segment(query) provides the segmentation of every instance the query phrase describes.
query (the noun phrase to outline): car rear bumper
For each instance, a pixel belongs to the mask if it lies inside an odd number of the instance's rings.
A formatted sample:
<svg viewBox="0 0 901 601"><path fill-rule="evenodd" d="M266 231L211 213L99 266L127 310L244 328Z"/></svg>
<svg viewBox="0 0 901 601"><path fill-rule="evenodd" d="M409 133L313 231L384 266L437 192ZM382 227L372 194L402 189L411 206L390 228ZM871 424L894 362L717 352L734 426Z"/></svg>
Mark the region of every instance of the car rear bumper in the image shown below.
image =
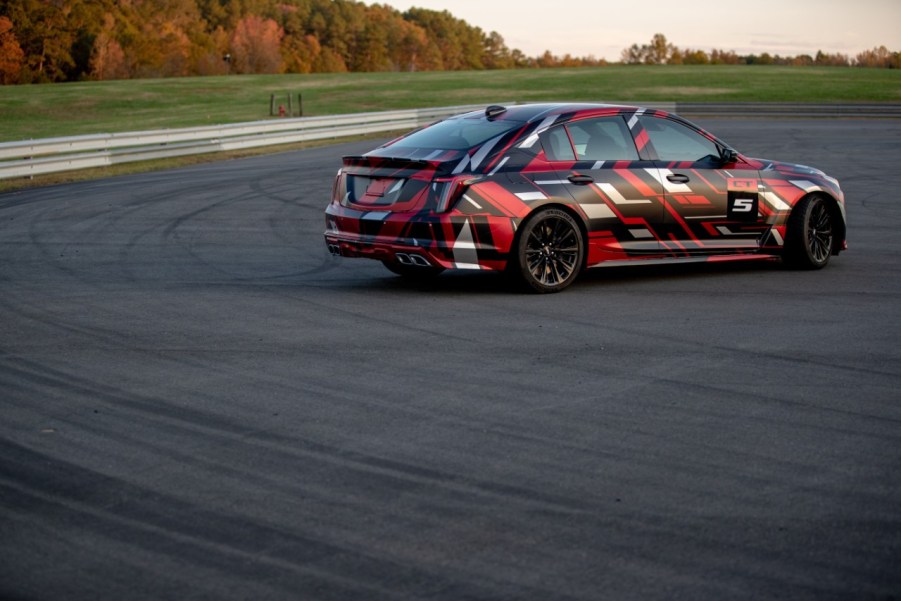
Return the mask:
<svg viewBox="0 0 901 601"><path fill-rule="evenodd" d="M371 259L425 267L431 266L449 269L501 270L506 269L507 257L515 232L512 219L465 215L454 212L444 214L366 213L333 204L326 210L324 239L329 252L335 256Z"/></svg>
<svg viewBox="0 0 901 601"><path fill-rule="evenodd" d="M414 265L424 267L434 266L446 268L458 268L455 264L425 248L419 246L402 244L395 242L391 243L368 240L354 239L337 235L332 232L326 232L324 236L326 245L330 253L335 256L354 258L368 258L382 261L395 262L406 265Z"/></svg>

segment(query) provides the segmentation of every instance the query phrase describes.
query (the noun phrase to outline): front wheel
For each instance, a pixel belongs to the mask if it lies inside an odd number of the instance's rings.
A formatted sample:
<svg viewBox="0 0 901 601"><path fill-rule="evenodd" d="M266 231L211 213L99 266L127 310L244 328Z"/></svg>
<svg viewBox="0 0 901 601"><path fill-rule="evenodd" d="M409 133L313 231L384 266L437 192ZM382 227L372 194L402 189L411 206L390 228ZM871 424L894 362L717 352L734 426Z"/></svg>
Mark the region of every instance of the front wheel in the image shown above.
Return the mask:
<svg viewBox="0 0 901 601"><path fill-rule="evenodd" d="M520 276L526 285L535 291L543 293L558 292L570 285L577 277L582 268L585 250L582 233L575 219L568 213L559 209L548 208L539 211L529 218L522 227L516 250L516 258Z"/></svg>
<svg viewBox="0 0 901 601"><path fill-rule="evenodd" d="M833 251L834 239L834 219L825 199L819 196L809 196L800 201L793 210L789 219L783 256L785 263L793 267L803 269L820 269L827 264Z"/></svg>

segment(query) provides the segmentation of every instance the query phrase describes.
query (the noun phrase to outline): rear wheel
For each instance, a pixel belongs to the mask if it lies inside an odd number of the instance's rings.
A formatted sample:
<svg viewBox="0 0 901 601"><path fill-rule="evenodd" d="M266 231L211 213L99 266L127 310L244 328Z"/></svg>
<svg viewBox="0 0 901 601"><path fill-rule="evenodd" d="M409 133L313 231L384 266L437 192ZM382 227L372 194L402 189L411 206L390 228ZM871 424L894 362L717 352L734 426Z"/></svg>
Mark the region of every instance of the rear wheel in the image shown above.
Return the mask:
<svg viewBox="0 0 901 601"><path fill-rule="evenodd" d="M533 290L544 293L561 291L572 283L581 271L584 255L584 243L581 231L575 219L568 213L559 209L548 208L541 210L528 219L522 227L516 250L516 257L520 275L525 284Z"/></svg>
<svg viewBox="0 0 901 601"><path fill-rule="evenodd" d="M813 195L805 198L796 205L789 218L783 255L784 261L792 267L803 269L820 269L827 264L832 253L834 242L834 219L825 199L820 196Z"/></svg>
<svg viewBox="0 0 901 601"><path fill-rule="evenodd" d="M408 279L425 279L437 276L444 271L444 267L430 266L424 266L404 264L394 261L383 260L382 263L391 272Z"/></svg>

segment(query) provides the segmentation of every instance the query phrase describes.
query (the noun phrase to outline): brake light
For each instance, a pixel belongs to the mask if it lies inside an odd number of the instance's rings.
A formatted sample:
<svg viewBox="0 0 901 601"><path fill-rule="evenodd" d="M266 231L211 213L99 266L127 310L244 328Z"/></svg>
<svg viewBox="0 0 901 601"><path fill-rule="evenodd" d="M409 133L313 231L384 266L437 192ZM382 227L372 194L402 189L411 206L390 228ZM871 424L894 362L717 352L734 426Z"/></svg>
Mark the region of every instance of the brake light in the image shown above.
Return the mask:
<svg viewBox="0 0 901 601"><path fill-rule="evenodd" d="M482 179L482 177L475 177L468 175L449 178L436 178L435 183L438 200L436 208L436 212L442 213L447 211L454 207L459 199L463 196L468 188Z"/></svg>
<svg viewBox="0 0 901 601"><path fill-rule="evenodd" d="M332 197L332 201L343 205L346 195L346 181L347 177L343 169L339 169L336 176L333 184Z"/></svg>

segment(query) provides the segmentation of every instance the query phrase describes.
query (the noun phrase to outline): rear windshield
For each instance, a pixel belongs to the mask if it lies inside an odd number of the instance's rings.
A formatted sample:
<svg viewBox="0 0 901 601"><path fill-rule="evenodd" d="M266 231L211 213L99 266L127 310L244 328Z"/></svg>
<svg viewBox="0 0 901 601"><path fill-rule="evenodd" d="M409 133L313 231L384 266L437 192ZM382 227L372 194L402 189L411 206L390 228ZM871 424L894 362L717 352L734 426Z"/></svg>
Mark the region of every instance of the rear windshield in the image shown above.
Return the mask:
<svg viewBox="0 0 901 601"><path fill-rule="evenodd" d="M491 121L484 118L476 119L464 118L446 120L416 132L395 142L392 147L452 150L462 150L469 149L482 144L490 139L519 127L521 123L509 120Z"/></svg>

